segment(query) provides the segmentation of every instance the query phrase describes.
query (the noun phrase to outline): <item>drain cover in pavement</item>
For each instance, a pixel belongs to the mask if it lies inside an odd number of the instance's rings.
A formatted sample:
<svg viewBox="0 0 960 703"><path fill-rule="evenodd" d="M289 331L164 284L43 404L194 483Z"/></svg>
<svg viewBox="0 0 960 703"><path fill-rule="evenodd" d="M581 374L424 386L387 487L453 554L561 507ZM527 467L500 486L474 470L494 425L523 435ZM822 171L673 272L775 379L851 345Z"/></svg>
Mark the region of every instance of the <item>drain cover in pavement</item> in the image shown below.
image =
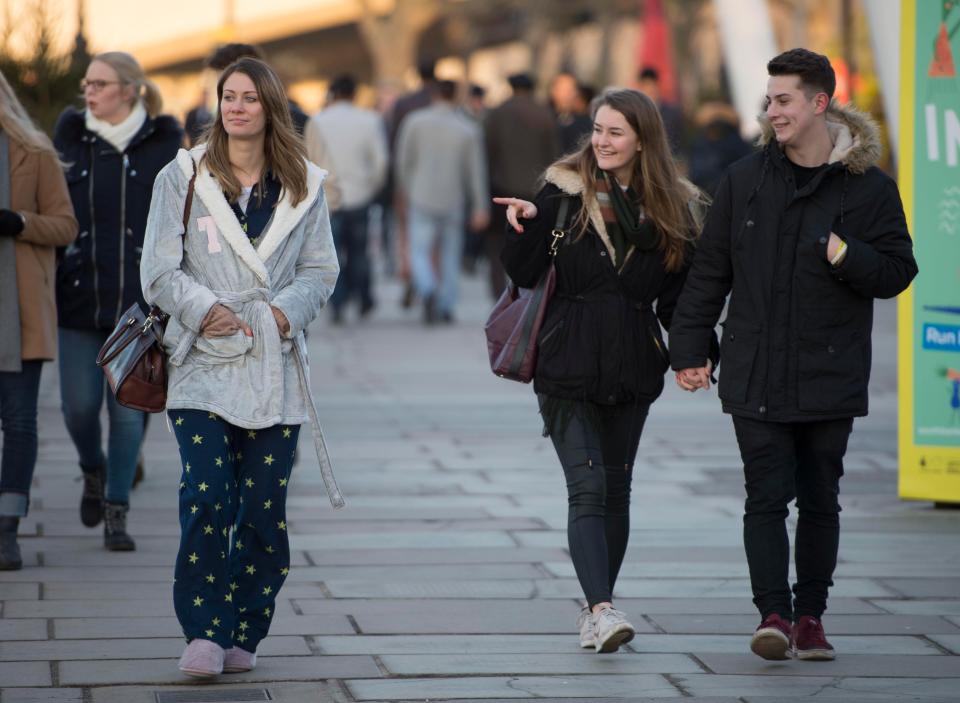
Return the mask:
<svg viewBox="0 0 960 703"><path fill-rule="evenodd" d="M231 690L200 690L155 692L156 703L236 703L252 701L268 701L273 700L266 689L233 689Z"/></svg>

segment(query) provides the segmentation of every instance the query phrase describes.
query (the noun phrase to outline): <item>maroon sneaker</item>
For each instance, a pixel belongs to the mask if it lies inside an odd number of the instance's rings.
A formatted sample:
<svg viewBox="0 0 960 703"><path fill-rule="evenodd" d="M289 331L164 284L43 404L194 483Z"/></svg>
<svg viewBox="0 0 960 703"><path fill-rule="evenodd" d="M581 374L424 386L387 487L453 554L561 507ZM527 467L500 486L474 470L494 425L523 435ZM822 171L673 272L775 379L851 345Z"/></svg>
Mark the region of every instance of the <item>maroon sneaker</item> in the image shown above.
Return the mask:
<svg viewBox="0 0 960 703"><path fill-rule="evenodd" d="M826 638L821 621L811 616L801 616L793 626L791 637L791 648L794 656L801 660L827 661L835 659L835 651Z"/></svg>
<svg viewBox="0 0 960 703"><path fill-rule="evenodd" d="M773 613L764 619L753 635L750 643L751 651L766 660L785 660L789 658L791 624L777 613Z"/></svg>

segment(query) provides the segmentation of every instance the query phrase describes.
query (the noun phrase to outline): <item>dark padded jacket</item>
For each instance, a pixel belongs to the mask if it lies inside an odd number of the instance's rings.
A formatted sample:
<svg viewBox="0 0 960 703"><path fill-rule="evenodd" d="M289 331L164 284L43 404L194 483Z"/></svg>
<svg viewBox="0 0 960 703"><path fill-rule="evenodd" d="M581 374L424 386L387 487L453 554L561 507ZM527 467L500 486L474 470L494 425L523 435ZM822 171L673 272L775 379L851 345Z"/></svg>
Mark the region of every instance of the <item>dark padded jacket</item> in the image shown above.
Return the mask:
<svg viewBox="0 0 960 703"><path fill-rule="evenodd" d="M537 218L523 221L524 233L509 232L501 259L510 278L521 287L533 288L549 264L549 249L561 198L570 197L567 233L556 257L557 283L538 341L539 351L534 380L535 391L549 396L608 405L630 402L652 402L661 394L669 359L661 328L668 327L688 268L668 273L662 252L631 250L622 261L613 262L614 251L595 200L589 211L591 224L581 238L574 224L582 207L583 183L575 172L553 166L546 173L547 184L536 197Z"/></svg>
<svg viewBox="0 0 960 703"><path fill-rule="evenodd" d="M722 336L719 393L725 412L757 419L782 422L814 421L867 415L874 298L893 298L907 287L918 271L896 183L874 165L881 151L876 126L864 114L832 104L826 117L835 148L829 164L798 191L792 167L765 124L763 150L732 164L721 181L703 231L694 262L670 327L671 361L674 370L704 365L712 333L729 293L730 299ZM826 258L829 233L839 235L849 246L845 259L835 268Z"/></svg>
<svg viewBox="0 0 960 703"><path fill-rule="evenodd" d="M79 225L79 235L75 242L58 253L56 291L59 326L80 329L112 329L125 310L136 301L145 306L140 288L139 263L154 181L158 172L175 157L183 139L183 133L175 118L165 115L147 119L123 153L85 126L85 112L69 107L60 117L55 129L54 142L62 160L68 164L67 179L70 195Z"/></svg>

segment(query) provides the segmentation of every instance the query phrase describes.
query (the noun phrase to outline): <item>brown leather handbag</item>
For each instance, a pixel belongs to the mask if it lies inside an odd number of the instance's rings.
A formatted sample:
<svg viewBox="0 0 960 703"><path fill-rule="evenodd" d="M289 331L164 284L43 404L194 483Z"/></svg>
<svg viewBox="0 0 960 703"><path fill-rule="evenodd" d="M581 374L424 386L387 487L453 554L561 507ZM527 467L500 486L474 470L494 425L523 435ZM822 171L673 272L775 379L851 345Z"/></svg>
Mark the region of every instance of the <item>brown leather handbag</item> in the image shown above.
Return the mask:
<svg viewBox="0 0 960 703"><path fill-rule="evenodd" d="M145 315L139 304L135 302L124 314L112 333L100 349L96 362L103 370L111 390L119 404L134 409L147 412L161 412L165 409L167 384L166 355L161 344L162 334L168 315L155 306ZM189 182L183 213L183 237L186 235L194 191L196 166Z"/></svg>
<svg viewBox="0 0 960 703"><path fill-rule="evenodd" d="M570 199L564 196L559 206L549 251L551 259L548 267L534 288L524 290L511 282L495 305L485 324L485 332L491 369L498 376L528 384L533 379L537 356L537 339L545 317L548 304L554 292L556 277L554 261L560 242L567 235L564 227Z"/></svg>

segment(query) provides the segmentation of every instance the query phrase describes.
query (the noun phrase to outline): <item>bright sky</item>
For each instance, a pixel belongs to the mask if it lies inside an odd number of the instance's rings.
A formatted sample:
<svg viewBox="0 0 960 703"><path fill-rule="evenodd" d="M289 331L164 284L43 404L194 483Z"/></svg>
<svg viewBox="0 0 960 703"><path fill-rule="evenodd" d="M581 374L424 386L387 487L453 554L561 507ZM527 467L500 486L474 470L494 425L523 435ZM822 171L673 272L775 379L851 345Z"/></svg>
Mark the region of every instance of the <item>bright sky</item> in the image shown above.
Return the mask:
<svg viewBox="0 0 960 703"><path fill-rule="evenodd" d="M217 28L224 18L229 0L83 0L85 4L86 33L93 52L118 49L127 50L164 41L188 33ZM254 20L259 17L292 13L305 8L314 8L328 4L332 0L233 0L235 22L241 23ZM30 10L38 0L0 0L0 27L5 27L8 14L14 27L12 38L15 47L20 47L34 36ZM50 16L54 18L60 40L69 45L76 32L78 0L42 0L48 7Z"/></svg>

